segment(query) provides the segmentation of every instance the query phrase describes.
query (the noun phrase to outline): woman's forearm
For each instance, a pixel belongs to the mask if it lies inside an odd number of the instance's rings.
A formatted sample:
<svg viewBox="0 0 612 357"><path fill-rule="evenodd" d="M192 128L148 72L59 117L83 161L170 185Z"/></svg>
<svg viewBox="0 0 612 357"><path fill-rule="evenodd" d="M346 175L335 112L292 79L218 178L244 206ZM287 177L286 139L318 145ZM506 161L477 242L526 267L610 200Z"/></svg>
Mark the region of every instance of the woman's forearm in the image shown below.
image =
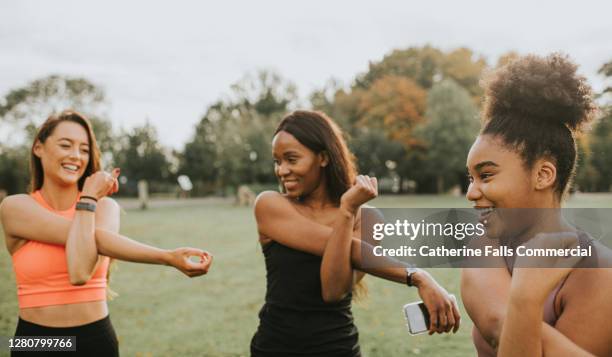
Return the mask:
<svg viewBox="0 0 612 357"><path fill-rule="evenodd" d="M518 313L509 312L510 306L509 300L511 281L511 277L506 268L463 269L462 276L462 294L464 305L474 324L490 346L496 350L499 350L503 327L509 313L516 315L524 313L521 305L513 307ZM590 355L553 327L542 321L542 315L535 317L536 313L532 313L533 324L530 328L537 326L541 329L541 335L542 353L546 356L577 356Z"/></svg>
<svg viewBox="0 0 612 357"><path fill-rule="evenodd" d="M94 212L86 211L77 211L71 223L65 246L68 271L71 284L76 285L82 285L86 283L93 273L98 259L98 253L96 245L95 232L95 216Z"/></svg>
<svg viewBox="0 0 612 357"><path fill-rule="evenodd" d="M513 356L532 356L537 357L543 355L542 340L542 317L544 312L543 301L524 301L516 297L511 297L508 304L508 310L502 328L498 352L498 356L502 357Z"/></svg>
<svg viewBox="0 0 612 357"><path fill-rule="evenodd" d="M373 246L357 238L351 238L351 260L352 268L359 270L374 276L398 283L403 284L406 282L406 274L405 267L407 264L401 262L387 257L381 257L373 255Z"/></svg>
<svg viewBox="0 0 612 357"><path fill-rule="evenodd" d="M6 233L17 238L37 241L45 243L66 246L74 221L50 212L42 207L29 197L23 195L19 197L9 197L3 201L1 210L3 227ZM134 262L158 264L167 264L168 255L166 251L134 241L128 238L98 227L95 231L96 252L112 258Z"/></svg>
<svg viewBox="0 0 612 357"><path fill-rule="evenodd" d="M100 254L124 261L152 264L167 265L170 259L170 255L169 251L141 243L133 240L123 235L99 228L97 228L95 233L97 249Z"/></svg>
<svg viewBox="0 0 612 357"><path fill-rule="evenodd" d="M321 268L320 267L322 293L324 301L329 302L339 301L351 291L353 282L353 271L351 261L351 255L352 235L355 215L350 212L341 208L334 224L332 233L326 244L323 254Z"/></svg>

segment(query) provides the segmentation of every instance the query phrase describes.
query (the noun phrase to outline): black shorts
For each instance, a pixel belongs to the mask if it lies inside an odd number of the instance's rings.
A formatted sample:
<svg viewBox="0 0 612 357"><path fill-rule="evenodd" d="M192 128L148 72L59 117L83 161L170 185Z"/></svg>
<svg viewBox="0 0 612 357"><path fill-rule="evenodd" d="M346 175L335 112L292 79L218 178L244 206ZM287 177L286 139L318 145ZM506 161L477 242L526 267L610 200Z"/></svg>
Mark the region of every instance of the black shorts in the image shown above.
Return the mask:
<svg viewBox="0 0 612 357"><path fill-rule="evenodd" d="M100 320L84 325L72 327L48 327L29 322L19 318L17 327L15 332L15 336L76 336L76 351L72 352L28 351L11 351L11 356L17 357L22 356L62 356L66 355L71 356L105 356L114 357L119 356L118 341L113 326L108 316Z"/></svg>

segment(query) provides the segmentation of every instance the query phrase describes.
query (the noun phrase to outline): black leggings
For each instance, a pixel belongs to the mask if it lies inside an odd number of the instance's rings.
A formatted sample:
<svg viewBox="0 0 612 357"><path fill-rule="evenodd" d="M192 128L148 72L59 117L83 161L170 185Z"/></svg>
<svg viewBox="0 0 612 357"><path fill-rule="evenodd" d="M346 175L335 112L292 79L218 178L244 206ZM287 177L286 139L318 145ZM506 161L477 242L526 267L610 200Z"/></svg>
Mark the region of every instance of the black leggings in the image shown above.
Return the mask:
<svg viewBox="0 0 612 357"><path fill-rule="evenodd" d="M11 357L28 356L62 356L66 355L73 356L102 356L119 357L118 342L113 326L108 316L100 320L84 325L72 327L48 327L29 322L19 318L17 327L15 332L15 336L76 336L76 351L72 352L57 352L43 351L39 352L29 351L11 351Z"/></svg>

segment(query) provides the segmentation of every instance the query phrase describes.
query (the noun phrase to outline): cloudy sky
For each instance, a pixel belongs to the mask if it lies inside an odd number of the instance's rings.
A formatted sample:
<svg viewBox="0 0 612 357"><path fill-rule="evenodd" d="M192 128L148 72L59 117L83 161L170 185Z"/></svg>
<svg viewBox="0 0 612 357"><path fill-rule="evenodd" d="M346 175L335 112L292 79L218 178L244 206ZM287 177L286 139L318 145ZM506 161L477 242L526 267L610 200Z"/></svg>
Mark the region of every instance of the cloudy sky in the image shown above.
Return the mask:
<svg viewBox="0 0 612 357"><path fill-rule="evenodd" d="M580 71L589 78L595 89L603 89L604 81L596 72L603 63L612 59L612 2L583 0L562 5L563 1L382 1L330 0L286 1L113 1L45 1L3 0L0 4L0 96L37 78L51 74L83 76L103 88L107 95L114 126L127 128L144 123L147 117L158 129L163 143L178 148L192 135L194 125L212 102L229 93L229 86L247 73L270 68L296 84L302 98L332 77L348 84L356 74L366 70L369 61L377 61L393 49L428 44L447 50L466 45L493 64L499 55L510 50L542 54L560 50L569 54L580 66Z"/></svg>

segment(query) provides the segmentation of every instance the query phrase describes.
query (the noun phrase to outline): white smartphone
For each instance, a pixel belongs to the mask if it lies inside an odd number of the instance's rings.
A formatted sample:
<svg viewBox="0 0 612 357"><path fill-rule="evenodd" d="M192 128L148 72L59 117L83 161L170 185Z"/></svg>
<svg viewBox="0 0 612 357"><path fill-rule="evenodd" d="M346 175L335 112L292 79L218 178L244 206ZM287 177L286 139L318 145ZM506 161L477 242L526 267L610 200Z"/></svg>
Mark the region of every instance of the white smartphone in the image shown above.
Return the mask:
<svg viewBox="0 0 612 357"><path fill-rule="evenodd" d="M407 323L408 330L411 335L416 335L424 333L429 330L430 321L430 317L424 303L421 301L416 301L418 302L409 303L403 306L404 313ZM455 299L455 295L449 295L454 299Z"/></svg>
<svg viewBox="0 0 612 357"><path fill-rule="evenodd" d="M416 335L424 333L428 331L430 323L429 315L424 303L421 301L410 303L403 306L403 310L407 323L408 330L411 335Z"/></svg>

